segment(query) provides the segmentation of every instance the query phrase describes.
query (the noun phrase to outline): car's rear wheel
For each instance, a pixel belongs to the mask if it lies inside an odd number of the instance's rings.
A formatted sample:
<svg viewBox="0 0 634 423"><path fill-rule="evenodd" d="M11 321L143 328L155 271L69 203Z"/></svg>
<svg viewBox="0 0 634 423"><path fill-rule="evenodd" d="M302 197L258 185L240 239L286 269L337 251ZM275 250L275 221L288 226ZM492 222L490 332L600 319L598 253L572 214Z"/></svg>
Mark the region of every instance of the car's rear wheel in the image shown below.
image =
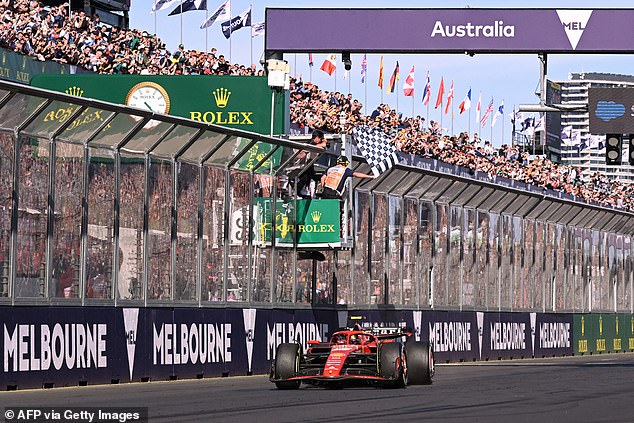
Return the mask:
<svg viewBox="0 0 634 423"><path fill-rule="evenodd" d="M295 343L282 343L277 348L274 369L274 375L277 380L275 383L278 389L297 389L300 387L301 381L297 380L284 380L297 376L299 371L300 355L300 345Z"/></svg>
<svg viewBox="0 0 634 423"><path fill-rule="evenodd" d="M408 383L411 385L422 385L431 384L434 371L434 360L432 348L429 342L419 342L412 340L408 340L405 345L405 353L407 361L408 379Z"/></svg>
<svg viewBox="0 0 634 423"><path fill-rule="evenodd" d="M381 345L379 352L380 376L387 380L388 385L387 386L399 388L405 386L405 371L406 367L402 350L401 343L391 342Z"/></svg>

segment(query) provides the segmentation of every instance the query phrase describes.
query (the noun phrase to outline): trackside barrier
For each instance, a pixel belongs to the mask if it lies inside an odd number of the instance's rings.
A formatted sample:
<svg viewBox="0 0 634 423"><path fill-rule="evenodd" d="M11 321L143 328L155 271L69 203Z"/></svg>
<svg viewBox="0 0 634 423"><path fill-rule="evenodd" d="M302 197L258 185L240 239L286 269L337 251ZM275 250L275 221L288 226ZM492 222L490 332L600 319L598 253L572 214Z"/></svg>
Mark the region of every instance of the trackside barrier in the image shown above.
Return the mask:
<svg viewBox="0 0 634 423"><path fill-rule="evenodd" d="M356 311L324 309L185 308L47 307L1 307L0 312L0 389L19 389L48 386L63 386L210 377L268 373L278 344L296 341L306 347L310 339L326 339L339 328L348 325L350 316L359 316L363 326L399 326L411 328L417 339L431 341L438 362L488 360L553 356L606 352L633 351L634 314L567 314L455 311L368 310Z"/></svg>
<svg viewBox="0 0 634 423"><path fill-rule="evenodd" d="M575 354L594 354L628 352L634 351L634 315L621 313L617 314L578 314L574 315L574 336L575 340L574 349Z"/></svg>

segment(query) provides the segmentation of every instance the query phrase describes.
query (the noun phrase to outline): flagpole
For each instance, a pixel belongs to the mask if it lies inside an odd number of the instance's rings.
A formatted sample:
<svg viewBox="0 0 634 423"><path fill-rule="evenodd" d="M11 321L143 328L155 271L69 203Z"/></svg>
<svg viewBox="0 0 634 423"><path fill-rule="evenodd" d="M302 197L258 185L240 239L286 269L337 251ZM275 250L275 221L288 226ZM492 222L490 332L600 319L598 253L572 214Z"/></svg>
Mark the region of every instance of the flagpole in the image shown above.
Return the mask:
<svg viewBox="0 0 634 423"><path fill-rule="evenodd" d="M468 135L471 136L471 131L470 127L471 123L471 113L470 111L471 107L470 105L468 112Z"/></svg>
<svg viewBox="0 0 634 423"><path fill-rule="evenodd" d="M253 64L253 34L251 31L250 44L250 65ZM251 30L252 32L252 27Z"/></svg>
<svg viewBox="0 0 634 423"><path fill-rule="evenodd" d="M414 118L415 112L415 92L413 92L412 97L412 113L411 117Z"/></svg>
<svg viewBox="0 0 634 423"><path fill-rule="evenodd" d="M502 119L502 143L505 143L504 133L505 125L504 113L503 112L501 117ZM504 104L504 98L502 101L502 104ZM512 141L511 144L512 146Z"/></svg>
<svg viewBox="0 0 634 423"><path fill-rule="evenodd" d="M157 36L157 15L155 11L154 14L154 35Z"/></svg>
<svg viewBox="0 0 634 423"><path fill-rule="evenodd" d="M444 100L441 96L440 113L440 128L442 134L443 126L443 108Z"/></svg>
<svg viewBox="0 0 634 423"><path fill-rule="evenodd" d="M232 13L230 10L229 17L229 62L232 63L233 63L232 58L232 36L231 38L232 32L232 27L231 23L232 17Z"/></svg>
<svg viewBox="0 0 634 423"><path fill-rule="evenodd" d="M180 0L180 40L180 44L183 44L183 5L182 0Z"/></svg>
<svg viewBox="0 0 634 423"><path fill-rule="evenodd" d="M449 135L454 135L453 130L453 100L451 103L451 134ZM452 84L450 85L453 85L453 81Z"/></svg>
<svg viewBox="0 0 634 423"><path fill-rule="evenodd" d="M337 69L335 66L334 77L335 75L334 82L334 92L338 91L337 90Z"/></svg>
<svg viewBox="0 0 634 423"><path fill-rule="evenodd" d="M206 27L205 30L205 52L208 52L208 27ZM207 21L208 17L208 8L207 4L205 4L206 6L205 10L206 14L206 18L205 21Z"/></svg>

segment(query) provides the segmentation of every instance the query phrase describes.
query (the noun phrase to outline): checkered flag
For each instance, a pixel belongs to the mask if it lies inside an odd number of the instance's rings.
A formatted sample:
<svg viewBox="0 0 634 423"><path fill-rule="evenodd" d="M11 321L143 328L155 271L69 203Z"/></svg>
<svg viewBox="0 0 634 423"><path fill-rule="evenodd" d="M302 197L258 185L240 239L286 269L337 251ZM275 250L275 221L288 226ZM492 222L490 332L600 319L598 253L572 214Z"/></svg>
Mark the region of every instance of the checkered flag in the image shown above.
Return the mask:
<svg viewBox="0 0 634 423"><path fill-rule="evenodd" d="M360 126L353 129L353 136L357 145L370 166L374 175L377 176L391 168L398 160L396 154L396 147L387 134L377 128L365 126Z"/></svg>

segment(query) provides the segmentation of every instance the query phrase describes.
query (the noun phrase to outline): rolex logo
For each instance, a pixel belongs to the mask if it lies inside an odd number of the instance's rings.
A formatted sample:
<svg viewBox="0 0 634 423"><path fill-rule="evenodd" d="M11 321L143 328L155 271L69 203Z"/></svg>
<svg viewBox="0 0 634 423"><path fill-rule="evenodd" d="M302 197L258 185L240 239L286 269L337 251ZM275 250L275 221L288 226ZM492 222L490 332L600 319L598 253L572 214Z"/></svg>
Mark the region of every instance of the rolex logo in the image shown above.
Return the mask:
<svg viewBox="0 0 634 423"><path fill-rule="evenodd" d="M212 92L215 99L216 105L220 108L225 108L227 105L231 92L229 91L225 88L219 88Z"/></svg>
<svg viewBox="0 0 634 423"><path fill-rule="evenodd" d="M80 87L73 86L68 88L65 91L65 93L70 95L79 97L83 97L84 92L83 91Z"/></svg>
<svg viewBox="0 0 634 423"><path fill-rule="evenodd" d="M318 223L320 221L322 214L321 212L317 211L313 211L311 214L311 216L313 220L314 223Z"/></svg>

